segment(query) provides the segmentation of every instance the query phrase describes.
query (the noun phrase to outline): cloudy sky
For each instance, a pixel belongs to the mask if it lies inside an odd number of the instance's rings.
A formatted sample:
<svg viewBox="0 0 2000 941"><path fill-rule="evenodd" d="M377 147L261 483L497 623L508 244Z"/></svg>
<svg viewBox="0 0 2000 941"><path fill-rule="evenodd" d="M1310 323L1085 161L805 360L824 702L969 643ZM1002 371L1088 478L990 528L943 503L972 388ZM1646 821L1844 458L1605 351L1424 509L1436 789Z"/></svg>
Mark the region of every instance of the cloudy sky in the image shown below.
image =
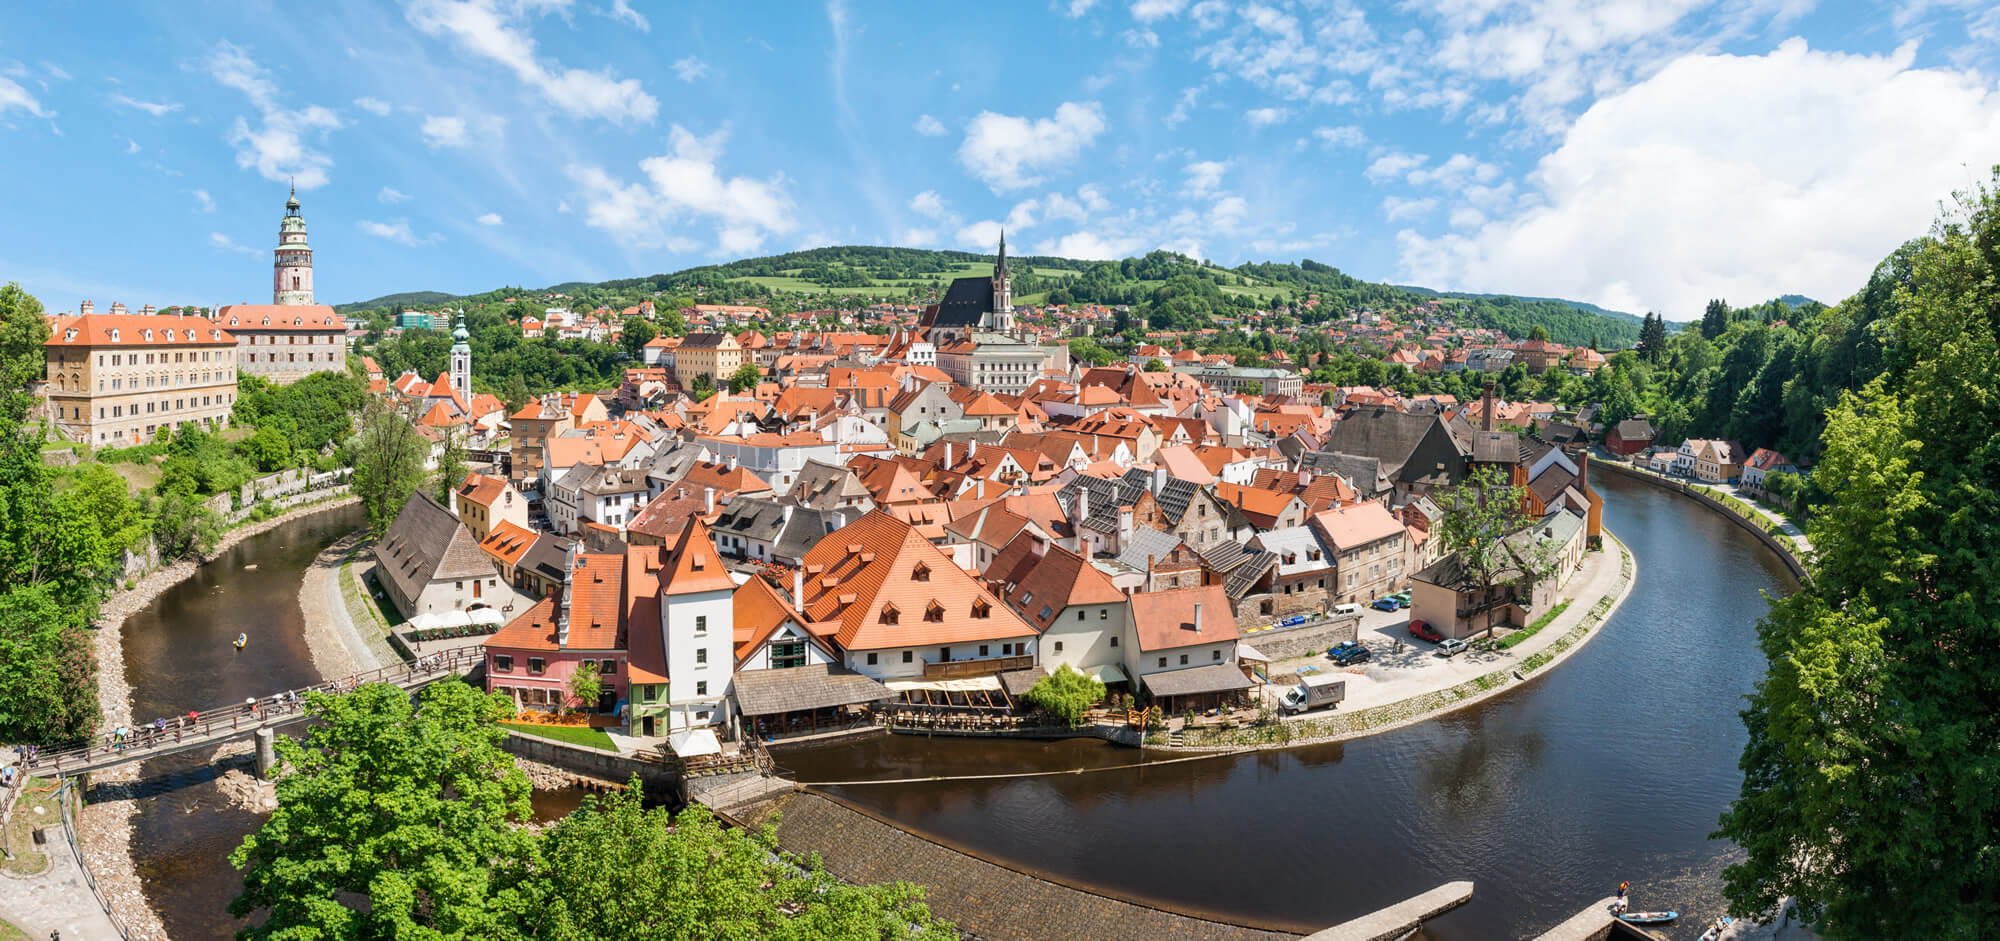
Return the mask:
<svg viewBox="0 0 2000 941"><path fill-rule="evenodd" d="M1225 264L1310 257L1364 277L1445 288L1561 296L1691 319L1710 295L1747 303L1794 291L1833 301L1851 293L1885 252L1926 228L1941 202L2000 160L2000 5L1966 0L1842 4L1795 0L1412 0L1378 7L1335 0L1031 0L978 4L828 2L692 4L626 0L418 0L327 4L220 0L198 4L11 4L0 10L0 173L6 177L0 280L17 280L50 305L257 301L269 296L268 260L288 181L296 180L315 249L320 300L337 303L406 290L468 291L642 275L725 259L831 244L889 244L988 251L1003 224L1017 250L1096 259L1166 247Z"/></svg>

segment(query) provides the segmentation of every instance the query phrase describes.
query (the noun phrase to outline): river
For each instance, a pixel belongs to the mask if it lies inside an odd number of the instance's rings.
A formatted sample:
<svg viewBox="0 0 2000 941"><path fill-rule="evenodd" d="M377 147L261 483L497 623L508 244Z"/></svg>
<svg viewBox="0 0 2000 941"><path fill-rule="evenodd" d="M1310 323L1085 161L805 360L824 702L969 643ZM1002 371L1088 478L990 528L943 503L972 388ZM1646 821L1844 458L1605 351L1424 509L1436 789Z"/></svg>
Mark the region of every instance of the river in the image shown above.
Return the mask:
<svg viewBox="0 0 2000 941"><path fill-rule="evenodd" d="M143 722L320 682L307 645L299 597L303 573L321 549L365 523L360 506L352 505L296 518L239 543L124 621L122 639L135 721ZM132 856L148 898L175 939L227 938L243 923L227 915L227 904L241 891L241 874L228 863L228 856L261 821L261 815L232 806L215 782L216 770L207 763L213 749L146 761L141 770L142 792L133 821ZM581 790L536 793L537 819L553 819L575 807ZM241 631L250 641L240 652L229 642Z"/></svg>
<svg viewBox="0 0 2000 941"><path fill-rule="evenodd" d="M1719 874L1733 847L1707 837L1741 783L1737 760L1746 737L1737 713L1764 668L1754 637L1766 591L1787 592L1796 584L1779 559L1735 524L1681 496L1604 472L1594 483L1606 502L1604 521L1631 549L1640 568L1631 595L1589 644L1535 683L1437 720L1346 743L1129 770L1006 781L842 787L836 794L938 840L1078 885L1189 911L1301 931L1316 930L1458 878L1477 882L1474 902L1427 925L1425 937L1447 941L1531 937L1632 880L1636 905L1710 917L1722 911ZM781 753L778 761L805 782L1080 767L1130 762L1135 753L1092 741L1045 743L895 737Z"/></svg>

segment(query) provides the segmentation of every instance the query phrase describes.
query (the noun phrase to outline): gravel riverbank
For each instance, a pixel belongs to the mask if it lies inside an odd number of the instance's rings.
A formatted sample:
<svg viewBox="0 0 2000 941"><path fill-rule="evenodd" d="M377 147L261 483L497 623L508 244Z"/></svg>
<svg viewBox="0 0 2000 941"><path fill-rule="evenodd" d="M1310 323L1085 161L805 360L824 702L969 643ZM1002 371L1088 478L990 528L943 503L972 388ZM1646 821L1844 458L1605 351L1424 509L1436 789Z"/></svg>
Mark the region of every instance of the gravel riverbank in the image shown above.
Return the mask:
<svg viewBox="0 0 2000 941"><path fill-rule="evenodd" d="M89 802L78 817L78 832L86 864L118 916L125 921L133 939L164 939L168 937L161 919L145 896L130 853L135 794L129 785L138 780L139 764L133 763L92 775ZM125 619L151 603L160 593L191 576L199 566L193 561L182 561L158 570L104 601L93 629L98 666L98 691L104 727L131 726L131 693L124 656L122 630ZM234 529L222 537L211 556L218 555L246 538L266 532L290 520L356 502L352 497L302 507L265 521Z"/></svg>

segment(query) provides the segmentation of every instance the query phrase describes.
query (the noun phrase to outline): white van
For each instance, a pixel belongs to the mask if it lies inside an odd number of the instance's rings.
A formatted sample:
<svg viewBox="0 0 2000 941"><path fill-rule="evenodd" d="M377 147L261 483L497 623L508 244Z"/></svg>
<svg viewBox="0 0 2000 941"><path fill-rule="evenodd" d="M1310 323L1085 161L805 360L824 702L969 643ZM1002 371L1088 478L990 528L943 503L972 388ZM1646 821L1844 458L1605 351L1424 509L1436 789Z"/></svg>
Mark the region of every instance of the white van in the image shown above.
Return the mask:
<svg viewBox="0 0 2000 941"><path fill-rule="evenodd" d="M1337 617L1358 616L1362 613L1362 606L1357 603L1344 603L1336 605L1333 609L1333 615Z"/></svg>

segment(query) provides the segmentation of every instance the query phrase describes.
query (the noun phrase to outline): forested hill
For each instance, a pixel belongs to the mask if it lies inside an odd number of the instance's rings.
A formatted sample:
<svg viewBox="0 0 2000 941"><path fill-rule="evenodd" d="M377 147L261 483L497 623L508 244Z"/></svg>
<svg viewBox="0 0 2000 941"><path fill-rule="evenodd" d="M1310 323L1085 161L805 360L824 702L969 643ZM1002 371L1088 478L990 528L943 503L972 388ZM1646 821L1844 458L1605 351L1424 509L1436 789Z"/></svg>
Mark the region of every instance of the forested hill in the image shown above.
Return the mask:
<svg viewBox="0 0 2000 941"><path fill-rule="evenodd" d="M1081 303L1130 306L1135 314L1133 327L1189 330L1258 310L1277 310L1306 324L1336 320L1360 310L1395 312L1441 300L1461 323L1497 328L1524 338L1538 325L1559 343L1629 349L1638 339L1640 317L1566 300L1502 295L1450 293L1364 281L1318 261L1248 263L1228 268L1162 250L1114 261L1089 261L1037 255L1009 256L1017 305ZM835 246L691 268L668 274L591 283L563 283L535 292L513 287L461 299L432 293L399 294L336 307L343 312L493 300L510 293L569 295L578 304L627 306L655 293L726 300L763 298L776 311L859 305L881 300L921 303L934 299L953 278L991 274L995 256L963 252L868 246Z"/></svg>

